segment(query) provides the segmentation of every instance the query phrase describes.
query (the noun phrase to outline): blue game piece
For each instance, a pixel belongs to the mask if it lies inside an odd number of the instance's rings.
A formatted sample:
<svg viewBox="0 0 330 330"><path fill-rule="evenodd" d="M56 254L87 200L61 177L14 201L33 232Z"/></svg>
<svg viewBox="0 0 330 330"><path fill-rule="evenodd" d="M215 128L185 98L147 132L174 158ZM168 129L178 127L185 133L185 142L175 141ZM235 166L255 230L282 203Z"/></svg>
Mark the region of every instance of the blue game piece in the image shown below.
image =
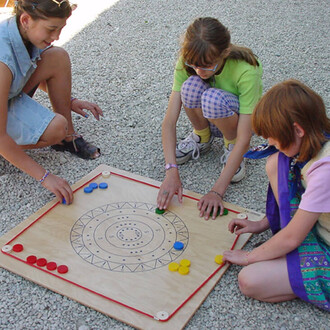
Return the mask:
<svg viewBox="0 0 330 330"><path fill-rule="evenodd" d="M183 242L177 241L173 244L174 249L178 250L182 250L184 246L184 244L182 243Z"/></svg>
<svg viewBox="0 0 330 330"><path fill-rule="evenodd" d="M64 197L62 199L62 204L66 204L66 201Z"/></svg>
<svg viewBox="0 0 330 330"><path fill-rule="evenodd" d="M89 186L87 187L85 187L84 190L85 193L92 193L93 192L93 188Z"/></svg>
<svg viewBox="0 0 330 330"><path fill-rule="evenodd" d="M102 189L107 189L108 188L108 184L104 182L103 182L99 184L99 188Z"/></svg>
<svg viewBox="0 0 330 330"><path fill-rule="evenodd" d="M89 188L90 186L93 190L98 188L98 184L94 182L93 182L89 184Z"/></svg>

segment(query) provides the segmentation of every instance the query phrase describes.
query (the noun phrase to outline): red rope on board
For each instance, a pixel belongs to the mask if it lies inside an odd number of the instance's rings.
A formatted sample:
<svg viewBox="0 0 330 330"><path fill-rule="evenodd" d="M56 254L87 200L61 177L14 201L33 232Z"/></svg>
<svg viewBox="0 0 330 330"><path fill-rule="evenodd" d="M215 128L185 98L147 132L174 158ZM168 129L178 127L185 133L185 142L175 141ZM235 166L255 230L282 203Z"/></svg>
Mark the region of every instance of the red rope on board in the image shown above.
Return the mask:
<svg viewBox="0 0 330 330"><path fill-rule="evenodd" d="M4 254L15 259L35 268L55 277L65 281L66 282L76 286L89 292L97 295L103 298L146 316L157 320L163 322L165 322L172 318L199 290L207 284L209 280L213 278L227 263L221 265L199 286L180 304L168 318L161 320L152 315L116 300L81 285L56 274L45 269L41 268L15 256L7 252L1 251ZM43 213L35 220L10 240L6 243L9 244L21 235L30 228L38 221L48 213L56 206L61 202L58 201L46 211ZM136 182L144 184L151 187L159 189L160 187L156 185L152 184L120 174L119 173L111 172L111 174L130 180ZM74 190L73 192L77 191L101 175L101 172ZM240 235L237 235L231 248L232 251L235 247ZM199 201L199 199L188 195L183 194L183 196L189 198L193 200ZM240 213L237 211L226 208L230 211L234 213Z"/></svg>

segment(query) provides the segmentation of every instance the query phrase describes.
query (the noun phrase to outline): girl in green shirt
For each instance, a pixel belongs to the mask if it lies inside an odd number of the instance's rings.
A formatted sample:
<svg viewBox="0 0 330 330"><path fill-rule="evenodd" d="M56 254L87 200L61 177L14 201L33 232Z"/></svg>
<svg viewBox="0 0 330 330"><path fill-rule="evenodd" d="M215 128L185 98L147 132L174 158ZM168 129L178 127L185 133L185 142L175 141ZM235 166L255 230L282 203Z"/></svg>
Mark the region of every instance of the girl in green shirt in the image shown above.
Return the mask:
<svg viewBox="0 0 330 330"><path fill-rule="evenodd" d="M163 210L168 206L174 194L177 193L179 201L182 202L182 186L177 166L191 159L198 159L199 155L209 150L215 137L224 137L224 152L219 162L223 164L221 175L212 188L198 203L200 215L208 219L213 209L213 220L219 208L223 212L223 197L229 183L241 181L245 174L243 155L248 150L252 134L251 121L251 114L262 93L262 68L259 61L250 49L233 45L230 41L230 32L216 18L197 18L187 29L182 46L180 57L175 68L174 81L167 111L162 126L162 138L166 167L166 176L161 186L157 199L158 207ZM193 132L185 139L176 144L176 125L182 105L193 127Z"/></svg>

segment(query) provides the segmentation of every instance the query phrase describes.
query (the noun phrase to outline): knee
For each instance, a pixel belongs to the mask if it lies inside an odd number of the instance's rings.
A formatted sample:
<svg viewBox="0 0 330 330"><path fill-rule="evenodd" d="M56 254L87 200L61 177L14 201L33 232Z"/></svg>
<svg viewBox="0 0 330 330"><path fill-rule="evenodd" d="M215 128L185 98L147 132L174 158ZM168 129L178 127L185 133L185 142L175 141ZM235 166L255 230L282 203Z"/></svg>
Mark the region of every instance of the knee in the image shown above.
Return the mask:
<svg viewBox="0 0 330 330"><path fill-rule="evenodd" d="M229 106L229 103L227 99L226 92L220 89L214 88L209 88L203 92L201 99L202 108L204 116L209 119L215 119L228 117L234 114L232 110Z"/></svg>
<svg viewBox="0 0 330 330"><path fill-rule="evenodd" d="M197 108L201 108L201 99L202 95L209 86L207 83L202 80L199 76L193 75L188 78L182 85L181 90L181 96L182 102L185 107L190 109Z"/></svg>
<svg viewBox="0 0 330 330"><path fill-rule="evenodd" d="M253 298L256 298L257 284L255 280L255 274L252 273L247 266L243 268L240 272L238 276L238 282L240 290L244 295Z"/></svg>
<svg viewBox="0 0 330 330"><path fill-rule="evenodd" d="M57 113L51 122L48 128L48 135L51 140L53 140L52 144L56 144L60 142L66 137L67 133L68 123L65 117Z"/></svg>
<svg viewBox="0 0 330 330"><path fill-rule="evenodd" d="M53 46L46 50L42 53L41 58L47 60L47 63L52 63L58 65L66 65L64 66L71 65L70 59L69 55L66 50L60 47Z"/></svg>

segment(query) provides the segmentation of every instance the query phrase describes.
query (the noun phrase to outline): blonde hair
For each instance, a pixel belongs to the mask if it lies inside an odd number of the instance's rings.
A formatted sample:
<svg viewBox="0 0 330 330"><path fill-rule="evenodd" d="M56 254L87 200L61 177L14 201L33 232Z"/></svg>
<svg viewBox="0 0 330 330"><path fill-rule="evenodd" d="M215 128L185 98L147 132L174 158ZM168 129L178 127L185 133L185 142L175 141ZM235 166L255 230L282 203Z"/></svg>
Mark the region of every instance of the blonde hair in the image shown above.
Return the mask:
<svg viewBox="0 0 330 330"><path fill-rule="evenodd" d="M330 134L330 120L327 116L325 106L321 97L311 89L299 81L291 79L280 83L272 87L259 101L254 110L252 117L252 122L253 128L256 134L265 138L271 137L279 142L281 148L287 148L295 141L294 128L293 124L296 123L302 127L305 133L303 137L298 161L305 161L317 155L326 139L324 134Z"/></svg>

